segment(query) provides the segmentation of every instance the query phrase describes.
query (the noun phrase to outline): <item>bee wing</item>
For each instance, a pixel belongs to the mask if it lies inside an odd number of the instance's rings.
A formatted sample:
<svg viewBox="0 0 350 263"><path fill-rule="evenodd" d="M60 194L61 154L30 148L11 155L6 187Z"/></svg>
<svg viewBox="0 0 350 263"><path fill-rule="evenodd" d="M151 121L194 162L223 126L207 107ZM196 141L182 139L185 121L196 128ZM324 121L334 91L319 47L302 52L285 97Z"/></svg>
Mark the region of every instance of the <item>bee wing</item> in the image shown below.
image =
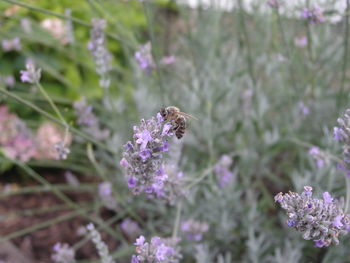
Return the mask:
<svg viewBox="0 0 350 263"><path fill-rule="evenodd" d="M187 118L191 118L192 119L197 120L199 119L189 114L183 112L179 112L178 114Z"/></svg>

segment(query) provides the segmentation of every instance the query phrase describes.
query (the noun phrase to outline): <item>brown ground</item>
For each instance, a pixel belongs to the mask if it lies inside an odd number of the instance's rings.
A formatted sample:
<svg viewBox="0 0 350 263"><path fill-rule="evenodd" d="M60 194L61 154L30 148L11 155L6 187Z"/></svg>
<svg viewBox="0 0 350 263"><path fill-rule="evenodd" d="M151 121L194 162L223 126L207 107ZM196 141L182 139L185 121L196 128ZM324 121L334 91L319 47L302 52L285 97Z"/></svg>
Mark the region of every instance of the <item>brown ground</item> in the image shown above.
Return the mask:
<svg viewBox="0 0 350 263"><path fill-rule="evenodd" d="M85 226L88 222L82 217L76 217L54 224L50 224L49 226L11 239L9 243L0 243L0 260L6 261L11 259L13 252L7 247L14 245L23 253L28 262L43 263L48 263L53 261L51 260L52 246L57 242L73 244L84 238L77 233L78 227ZM34 215L15 215L8 217L9 213L18 213L22 212L26 209L40 208L45 209L59 205L65 204L52 193L36 193L34 194L27 194L13 195L6 197L0 197L0 238L12 233L61 216L69 214L72 210L69 209L51 212L47 212ZM96 258L96 250L90 241L77 251L77 259L89 259ZM92 200L92 194L87 192L73 193L66 192L70 199L78 203L85 203ZM63 174L56 174L44 177L52 183L66 183ZM102 232L102 237L111 249L115 249L118 243ZM0 180L0 186L9 185L3 177ZM25 185L21 185L21 187L37 185L35 182L30 182ZM103 211L107 218L111 216L110 212ZM0 188L0 195L4 192ZM15 260L20 262L20 259Z"/></svg>

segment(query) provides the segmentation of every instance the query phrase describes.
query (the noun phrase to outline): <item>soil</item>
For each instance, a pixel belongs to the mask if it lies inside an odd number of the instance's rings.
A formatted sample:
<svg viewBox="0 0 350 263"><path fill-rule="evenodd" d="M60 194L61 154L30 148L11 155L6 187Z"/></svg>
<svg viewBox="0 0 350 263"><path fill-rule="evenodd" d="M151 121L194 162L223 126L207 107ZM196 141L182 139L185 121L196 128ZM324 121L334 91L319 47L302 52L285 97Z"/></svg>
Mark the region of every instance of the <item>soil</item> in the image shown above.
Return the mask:
<svg viewBox="0 0 350 263"><path fill-rule="evenodd" d="M86 226L88 223L85 218L78 216L67 220L38 229L11 239L5 243L0 241L0 262L13 263L13 250L6 248L9 246L17 247L27 261L25 262L46 263L52 262L51 258L52 248L56 242L66 243L72 245L85 238L77 230L82 226ZM70 214L73 210L69 209L54 211L48 211L31 215L25 215L23 212L28 209L48 209L57 206L61 206L65 204L52 193L47 192L45 193L17 194L4 197L0 197L0 237L5 237L10 234L20 230L28 228L55 218ZM76 259L92 259L97 258L96 250L91 242L86 242L76 253ZM83 204L93 199L92 193L86 192L65 192L70 199L77 203ZM0 178L0 194L2 194L4 187L11 185L16 188L39 185L34 182L23 183L19 186L13 182L10 185L5 175ZM53 175L45 175L45 179L52 183L66 183L63 174L57 172ZM102 238L108 245L112 251L117 248L118 243L105 233L101 232ZM101 211L106 221L112 214L108 211ZM89 179L78 177L82 181L89 181ZM19 259L14 263L21 263ZM12 213L22 213L16 215ZM9 216L10 212L14 215Z"/></svg>

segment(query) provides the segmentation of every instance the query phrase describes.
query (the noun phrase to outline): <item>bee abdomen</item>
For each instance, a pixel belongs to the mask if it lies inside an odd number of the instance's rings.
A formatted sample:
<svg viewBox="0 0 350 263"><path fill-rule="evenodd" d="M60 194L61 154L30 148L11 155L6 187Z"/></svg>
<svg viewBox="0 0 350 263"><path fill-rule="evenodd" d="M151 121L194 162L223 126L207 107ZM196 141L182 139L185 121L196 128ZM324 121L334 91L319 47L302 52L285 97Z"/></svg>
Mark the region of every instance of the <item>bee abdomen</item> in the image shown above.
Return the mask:
<svg viewBox="0 0 350 263"><path fill-rule="evenodd" d="M175 133L176 137L179 139L181 139L183 136L185 132L185 130L181 128L178 128Z"/></svg>

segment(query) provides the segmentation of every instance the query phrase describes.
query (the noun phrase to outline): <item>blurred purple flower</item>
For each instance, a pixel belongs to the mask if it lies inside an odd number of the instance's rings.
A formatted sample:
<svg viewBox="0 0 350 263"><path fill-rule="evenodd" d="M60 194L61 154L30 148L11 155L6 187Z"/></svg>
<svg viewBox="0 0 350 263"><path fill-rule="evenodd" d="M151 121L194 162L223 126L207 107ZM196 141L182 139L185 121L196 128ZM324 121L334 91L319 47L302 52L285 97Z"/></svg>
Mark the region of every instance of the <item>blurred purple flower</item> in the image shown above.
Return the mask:
<svg viewBox="0 0 350 263"><path fill-rule="evenodd" d="M302 14L302 18L303 18L309 22L311 24L316 24L320 23L325 22L325 18L323 14L323 9L322 9L318 7L314 7L310 8L307 8L303 9Z"/></svg>
<svg viewBox="0 0 350 263"><path fill-rule="evenodd" d="M39 81L41 77L41 69L36 69L34 64L32 61L28 61L26 64L26 70L22 70L20 71L21 77L20 77L22 82L26 82L34 84L34 83L39 82Z"/></svg>

